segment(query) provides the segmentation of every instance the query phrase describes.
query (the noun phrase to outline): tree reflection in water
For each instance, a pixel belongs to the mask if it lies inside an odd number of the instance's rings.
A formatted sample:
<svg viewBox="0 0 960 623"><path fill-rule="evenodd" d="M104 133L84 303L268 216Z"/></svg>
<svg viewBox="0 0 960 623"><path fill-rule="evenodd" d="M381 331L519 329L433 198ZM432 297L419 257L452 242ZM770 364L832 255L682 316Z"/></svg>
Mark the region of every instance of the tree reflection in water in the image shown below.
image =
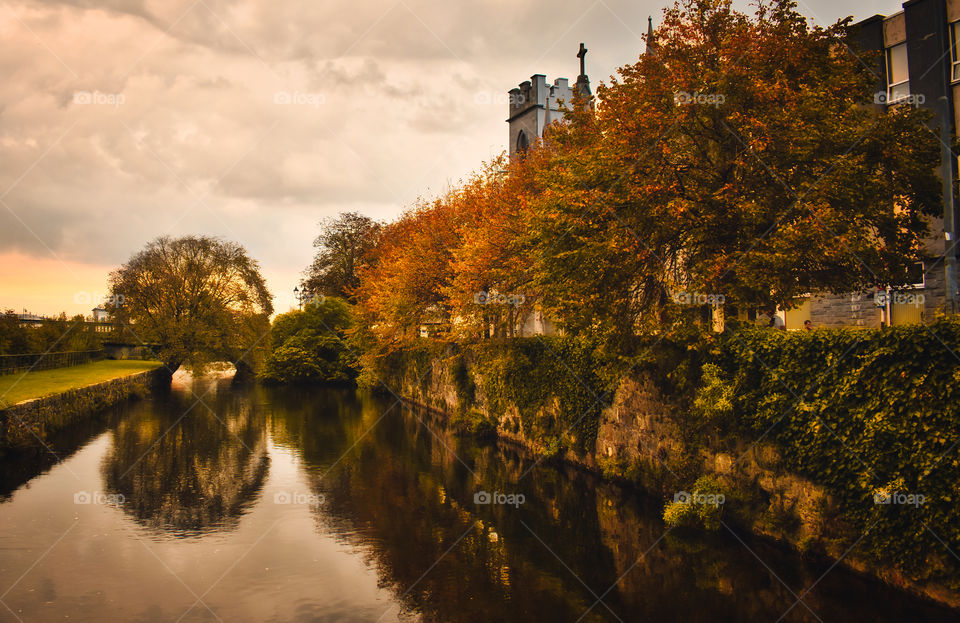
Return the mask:
<svg viewBox="0 0 960 623"><path fill-rule="evenodd" d="M152 405L119 422L112 432L112 446L104 458L102 471L106 490L126 497L122 508L146 526L184 536L231 528L250 505L262 487L269 469L268 443L264 416L244 392L216 390L228 380L213 378L193 382L193 392L172 392L156 399Z"/></svg>
<svg viewBox="0 0 960 623"><path fill-rule="evenodd" d="M376 620L475 621L733 621L778 620L802 593L804 603L823 620L948 621L952 613L836 567L811 563L757 540L745 539L757 557L727 532L707 536L667 534L660 514L663 500L627 491L570 467L540 464L530 471L532 459L505 444L482 444L452 434L426 412L410 412L393 400L345 390L231 386L227 380L207 380L114 410L98 426L108 428L98 449L100 482L83 484L126 497L121 509L83 507L84 517L110 525L112 514L129 517L167 537L163 552L187 566L178 573L209 574L208 557L222 546L219 538L208 539L206 548L177 538L229 530L236 541L219 555L244 557L255 568L229 589L224 585L220 609L242 602L250 586L259 582L258 602L268 609L293 604L302 620ZM307 508L277 504L274 495L290 486L324 496L325 503ZM524 494L522 506L476 505L473 495L478 491ZM381 599L361 586L372 569L394 598ZM97 568L74 550L60 562L67 570ZM131 567L139 586L151 586L155 564L151 558L146 571ZM60 473L45 484L74 492L73 477ZM781 621L817 620L799 603ZM124 536L117 533L104 542L124 552ZM131 596L124 606L135 613L144 597ZM95 428L70 443L75 448L101 429ZM359 556L369 567L359 574L353 566ZM36 497L22 496L18 504L37 504ZM76 583L68 570L60 588ZM355 572L358 591L345 589Z"/></svg>
<svg viewBox="0 0 960 623"><path fill-rule="evenodd" d="M265 401L274 407L270 424L273 440L297 452L314 493L323 494L327 502L315 510L320 532L331 532L363 553L398 597L404 611L428 621L617 621L645 620L726 621L763 620L816 621L804 605L789 606L827 570L827 566L807 563L770 545L749 540L761 563L729 533L705 536L668 534L660 515L662 500L642 497L570 467L543 465L524 476L532 461L511 448L495 444L481 445L448 432L426 412L412 413L389 398L385 400L339 391L267 390ZM918 602L904 594L886 595L882 606L875 598L880 585L835 568L803 601L825 620L896 620L937 620L940 608L918 608ZM474 504L475 491L523 493L527 501L520 507Z"/></svg>

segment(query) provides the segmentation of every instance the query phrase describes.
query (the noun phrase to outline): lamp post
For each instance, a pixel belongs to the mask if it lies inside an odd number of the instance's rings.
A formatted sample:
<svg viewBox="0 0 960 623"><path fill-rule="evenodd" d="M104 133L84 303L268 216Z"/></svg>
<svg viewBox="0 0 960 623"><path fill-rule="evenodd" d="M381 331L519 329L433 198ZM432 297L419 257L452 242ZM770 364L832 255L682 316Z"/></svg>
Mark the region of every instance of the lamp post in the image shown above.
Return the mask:
<svg viewBox="0 0 960 623"><path fill-rule="evenodd" d="M296 285L293 291L295 298L298 303L298 309L302 312L302 304L304 296L304 292L299 289Z"/></svg>

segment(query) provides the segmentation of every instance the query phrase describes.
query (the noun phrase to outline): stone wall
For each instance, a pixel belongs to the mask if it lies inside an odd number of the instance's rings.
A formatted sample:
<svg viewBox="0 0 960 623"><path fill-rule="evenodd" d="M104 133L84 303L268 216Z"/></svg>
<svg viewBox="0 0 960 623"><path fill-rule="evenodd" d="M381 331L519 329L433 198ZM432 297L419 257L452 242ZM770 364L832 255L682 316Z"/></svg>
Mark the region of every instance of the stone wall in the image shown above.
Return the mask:
<svg viewBox="0 0 960 623"><path fill-rule="evenodd" d="M931 221L931 234L925 242L925 251L934 258L924 263L923 287L894 289L895 300L900 300L900 304L892 306L893 325L921 321L928 323L934 320L947 303L946 292L946 275L942 258L947 248L943 233L942 223L938 218ZM849 293L843 295L819 294L813 296L810 301L810 318L815 328L834 328L849 327L880 328L882 319L881 308L876 305L874 290Z"/></svg>
<svg viewBox="0 0 960 623"><path fill-rule="evenodd" d="M36 444L46 440L48 436L69 425L94 415L106 408L131 397L146 395L154 384L161 379L163 368L127 376L45 397L23 402L0 411L0 447L13 447Z"/></svg>
<svg viewBox="0 0 960 623"><path fill-rule="evenodd" d="M819 328L838 328L847 327L870 328L879 328L881 324L881 309L875 305L873 293L851 293L842 295L822 295L813 297L810 302L810 318L814 327Z"/></svg>
<svg viewBox="0 0 960 623"><path fill-rule="evenodd" d="M960 596L936 585L921 585L905 578L895 569L882 567L848 553L845 535L848 529L838 518L837 506L825 489L785 469L776 446L732 434L692 439L689 431L698 429L678 402L662 395L655 382L642 373L622 379L610 405L602 411L595 447L583 456L569 451L561 458L614 480L627 480L667 499L690 485L691 474L713 474L730 494L725 520L798 549L817 551L852 568L900 587L960 608ZM540 454L548 450L522 435L515 406L492 414L488 397L482 396L480 380L474 377L477 392L468 404L463 404L448 365L436 359L422 379L408 372L399 379L397 389L405 398L439 413L448 423L468 429L477 421L493 421L498 436ZM554 417L557 407L549 404L537 414L538 419Z"/></svg>
<svg viewBox="0 0 960 623"><path fill-rule="evenodd" d="M670 401L664 398L654 383L642 373L623 379L613 397L612 404L603 410L594 449L583 456L568 451L563 459L601 473L608 478L634 481L648 490L661 492L668 497L690 484L684 480L689 473L702 471L720 476L728 487L748 497L753 531L793 543L825 536L825 518L831 509L828 497L821 487L785 471L779 464L779 454L772 445L729 437L697 441L693 446L685 437L684 414ZM521 433L517 408L509 407L502 413L492 413L487 399L480 390L481 383L476 382L477 392L471 404L462 405L448 367L436 359L429 374L419 381L411 373L403 376L401 392L407 399L445 415L453 425L471 422L464 414L493 421L498 436L522 445L535 452L546 451ZM552 418L554 408L548 405L538 417Z"/></svg>

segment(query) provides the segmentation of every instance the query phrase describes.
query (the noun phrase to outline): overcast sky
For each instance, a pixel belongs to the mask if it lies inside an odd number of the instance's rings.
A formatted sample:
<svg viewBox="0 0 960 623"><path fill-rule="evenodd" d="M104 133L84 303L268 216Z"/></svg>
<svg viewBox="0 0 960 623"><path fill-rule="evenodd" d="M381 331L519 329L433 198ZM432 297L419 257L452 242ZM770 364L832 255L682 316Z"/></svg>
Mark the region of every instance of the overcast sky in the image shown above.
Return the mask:
<svg viewBox="0 0 960 623"><path fill-rule="evenodd" d="M395 217L419 195L434 196L506 148L506 92L535 73L576 79L578 42L588 45L587 69L594 86L641 54L648 14L658 23L665 0L475 0L468 2L445 0L80 0L64 1L6 2L0 10L0 75L4 76L0 104L0 307L43 313L87 313L106 290L106 274L156 236L193 233L223 236L241 242L261 264L279 312L288 310L300 272L309 262L319 219L352 209L383 220ZM896 0L803 0L799 9L821 25L851 14L858 19L899 10Z"/></svg>

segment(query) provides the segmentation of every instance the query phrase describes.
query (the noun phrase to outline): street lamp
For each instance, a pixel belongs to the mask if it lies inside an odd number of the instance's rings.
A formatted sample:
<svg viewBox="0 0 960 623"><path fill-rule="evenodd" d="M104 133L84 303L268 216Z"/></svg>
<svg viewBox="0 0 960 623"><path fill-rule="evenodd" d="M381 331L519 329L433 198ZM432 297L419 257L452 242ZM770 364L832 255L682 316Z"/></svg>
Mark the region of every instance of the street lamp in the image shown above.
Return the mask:
<svg viewBox="0 0 960 623"><path fill-rule="evenodd" d="M298 307L301 312L302 310L302 304L304 296L304 292L299 289L296 285L293 291L295 298L298 302Z"/></svg>

